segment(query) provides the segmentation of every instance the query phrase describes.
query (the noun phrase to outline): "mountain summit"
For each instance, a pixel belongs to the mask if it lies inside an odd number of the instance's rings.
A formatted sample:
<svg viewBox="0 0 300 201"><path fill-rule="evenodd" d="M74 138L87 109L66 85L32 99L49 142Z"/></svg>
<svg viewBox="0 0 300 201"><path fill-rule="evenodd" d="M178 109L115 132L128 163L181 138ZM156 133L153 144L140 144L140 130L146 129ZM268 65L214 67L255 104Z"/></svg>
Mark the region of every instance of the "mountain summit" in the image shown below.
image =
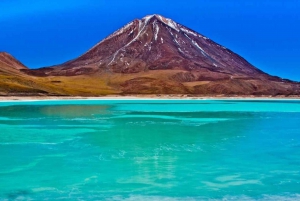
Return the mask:
<svg viewBox="0 0 300 201"><path fill-rule="evenodd" d="M208 38L170 19L157 14L134 20L101 41L81 56L60 65L33 70L23 69L20 70L32 76L45 77L46 83L50 82L52 93L58 93L58 88L60 94L95 95L111 93L124 94L189 94L214 95L218 94L229 95L296 95L300 93L298 83L268 75L252 65L243 58L225 47L216 43Z"/></svg>

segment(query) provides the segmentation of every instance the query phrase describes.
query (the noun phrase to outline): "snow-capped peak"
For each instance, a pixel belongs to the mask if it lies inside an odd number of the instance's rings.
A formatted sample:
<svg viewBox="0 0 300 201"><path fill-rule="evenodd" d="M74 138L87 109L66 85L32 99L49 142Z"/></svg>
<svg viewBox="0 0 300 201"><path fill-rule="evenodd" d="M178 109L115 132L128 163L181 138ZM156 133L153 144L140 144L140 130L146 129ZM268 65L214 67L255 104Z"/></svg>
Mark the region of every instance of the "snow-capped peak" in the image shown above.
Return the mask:
<svg viewBox="0 0 300 201"><path fill-rule="evenodd" d="M166 19L162 16L157 14L151 14L153 15L148 15L141 19L144 20L148 20L154 17L158 18L159 19Z"/></svg>
<svg viewBox="0 0 300 201"><path fill-rule="evenodd" d="M161 22L173 29L177 31L178 33L180 30L177 23L174 21L168 18L166 18L162 16L157 14L152 14L154 15L148 15L142 19L143 21L147 22L151 19L155 17L156 18Z"/></svg>

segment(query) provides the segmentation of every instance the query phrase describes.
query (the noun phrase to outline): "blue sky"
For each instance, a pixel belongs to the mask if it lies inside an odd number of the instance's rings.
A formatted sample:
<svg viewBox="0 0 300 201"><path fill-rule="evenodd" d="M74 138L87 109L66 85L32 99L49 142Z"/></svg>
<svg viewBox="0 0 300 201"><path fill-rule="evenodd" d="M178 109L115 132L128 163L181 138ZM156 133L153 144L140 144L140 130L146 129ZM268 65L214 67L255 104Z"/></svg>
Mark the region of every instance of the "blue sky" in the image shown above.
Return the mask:
<svg viewBox="0 0 300 201"><path fill-rule="evenodd" d="M79 56L105 37L132 20L150 14L160 14L186 26L210 38L216 42L225 46L242 56L255 66L270 74L300 81L300 0L249 0L245 1L235 0L142 0L19 0L0 0L0 51L5 51L10 53L30 68L35 68L59 64Z"/></svg>

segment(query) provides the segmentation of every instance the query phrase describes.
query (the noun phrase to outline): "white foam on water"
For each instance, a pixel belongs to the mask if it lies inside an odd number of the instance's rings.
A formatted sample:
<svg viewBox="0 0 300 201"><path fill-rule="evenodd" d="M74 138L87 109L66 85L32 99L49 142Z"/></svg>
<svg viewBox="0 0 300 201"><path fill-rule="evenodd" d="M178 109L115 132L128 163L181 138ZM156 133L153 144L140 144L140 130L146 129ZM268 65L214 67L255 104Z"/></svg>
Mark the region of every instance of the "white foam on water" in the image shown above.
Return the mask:
<svg viewBox="0 0 300 201"><path fill-rule="evenodd" d="M26 165L16 167L12 169L5 171L0 172L0 176L2 174L9 174L18 172L30 169L36 166L41 160L42 159L38 159Z"/></svg>
<svg viewBox="0 0 300 201"><path fill-rule="evenodd" d="M187 118L171 116L163 115L121 115L123 116L119 116L111 117L116 119L121 118L153 118L173 120L185 121L198 122L213 122L226 121L230 119L224 118Z"/></svg>
<svg viewBox="0 0 300 201"><path fill-rule="evenodd" d="M238 179L240 176L241 175L227 175L225 176L221 176L216 178L215 180L222 182L226 182Z"/></svg>
<svg viewBox="0 0 300 201"><path fill-rule="evenodd" d="M158 147L154 149L154 151L155 153L167 151L174 152L184 152L182 151L189 152L204 152L204 151L201 146L193 144L184 144L180 145L174 144L163 144Z"/></svg>
<svg viewBox="0 0 300 201"><path fill-rule="evenodd" d="M34 188L33 187L32 192L37 193L47 191L58 191L57 188L51 187L40 187L38 188Z"/></svg>
<svg viewBox="0 0 300 201"><path fill-rule="evenodd" d="M244 180L240 179L240 180L225 182L220 183L205 181L206 182L201 182L210 188L214 190L223 189L221 188L226 188L234 186L251 185L262 185L262 183L258 180Z"/></svg>
<svg viewBox="0 0 300 201"><path fill-rule="evenodd" d="M234 196L230 196L230 195L220 198L198 197L178 197L158 196L151 196L135 195L131 195L127 197L119 196L112 196L114 197L104 199L104 200L109 201L161 201L299 201L300 199L300 194L296 194L294 195L264 195L258 198L254 198L249 196L244 195Z"/></svg>
<svg viewBox="0 0 300 201"><path fill-rule="evenodd" d="M2 143L0 143L0 145L32 145L36 144L45 145L56 145L60 143L53 143L39 142L6 142L6 143L4 142Z"/></svg>
<svg viewBox="0 0 300 201"><path fill-rule="evenodd" d="M34 192L36 196L19 196L14 200L38 200L39 194L44 195L44 196L39 198L44 201L46 193L50 193L47 200L93 200L116 201L300 201L300 194L284 195L263 195L259 197L252 197L245 195L241 195L233 196L229 195L219 198L213 198L201 196L195 197L188 196L184 197L158 196L133 195L125 196L119 195L111 196L107 196L101 195L101 191L95 194L88 193L88 195L84 195L79 192L75 193L71 192L67 195L63 192L51 187L43 187L39 188L32 189L33 194ZM1 200L11 200L9 199L4 199L0 197ZM54 196L55 194L60 196ZM53 191L55 193L53 196Z"/></svg>
<svg viewBox="0 0 300 201"><path fill-rule="evenodd" d="M94 175L96 176L92 176L84 179L84 183L88 183L97 181L98 180L98 176Z"/></svg>

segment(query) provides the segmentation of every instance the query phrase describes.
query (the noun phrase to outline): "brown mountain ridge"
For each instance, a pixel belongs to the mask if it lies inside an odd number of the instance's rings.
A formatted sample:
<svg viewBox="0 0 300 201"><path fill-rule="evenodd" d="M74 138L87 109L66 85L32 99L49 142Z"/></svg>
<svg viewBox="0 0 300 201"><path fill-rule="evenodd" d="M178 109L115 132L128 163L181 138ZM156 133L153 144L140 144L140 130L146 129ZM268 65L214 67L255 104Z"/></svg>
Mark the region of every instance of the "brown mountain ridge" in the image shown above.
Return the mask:
<svg viewBox="0 0 300 201"><path fill-rule="evenodd" d="M48 95L70 95L95 96L109 94L180 94L213 95L300 95L300 84L295 82L268 75L252 65L243 58L225 47L218 44L206 37L172 20L159 15L150 15L138 20L134 20L101 41L81 56L65 63L55 66L32 70L27 68L11 56L5 53L0 54L0 76L9 69L13 71L10 75L22 80L28 79L31 83L28 88L38 91L33 93ZM0 86L0 94L23 93L19 90L15 91L11 86L10 91L2 89L6 82L2 82Z"/></svg>

